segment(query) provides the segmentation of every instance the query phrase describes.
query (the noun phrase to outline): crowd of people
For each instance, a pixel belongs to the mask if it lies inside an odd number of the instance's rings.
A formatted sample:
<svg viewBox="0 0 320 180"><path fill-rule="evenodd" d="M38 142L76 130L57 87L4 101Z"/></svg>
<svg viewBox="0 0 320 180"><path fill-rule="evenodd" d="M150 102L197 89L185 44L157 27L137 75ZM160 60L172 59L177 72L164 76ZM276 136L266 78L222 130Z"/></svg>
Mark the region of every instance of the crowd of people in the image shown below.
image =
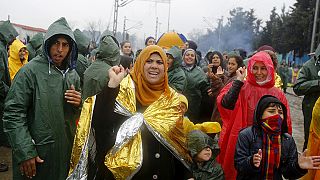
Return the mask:
<svg viewBox="0 0 320 180"><path fill-rule="evenodd" d="M0 120L0 146L12 147L12 157L13 179L69 179L181 179L190 180L231 179L295 179L299 178L312 179L320 178L320 133L319 129L320 81L320 44L311 60L303 65L292 89L298 95L304 95L303 105L305 141L302 154L299 154L292 134L292 124L289 104L285 94L288 82L288 69L284 61L279 66L275 49L268 45L262 46L248 57L243 49L235 49L229 52L209 51L203 58L195 42L175 32L169 32L163 35L157 40L151 36L145 39L145 47L134 52L130 41L119 42L108 30L102 33L98 46L95 50L90 49L90 40L78 28L73 32L65 18L61 18L50 25L45 35L37 34L25 45L17 38L18 34L9 21L0 22ZM5 172L9 167L2 163L0 170Z"/></svg>

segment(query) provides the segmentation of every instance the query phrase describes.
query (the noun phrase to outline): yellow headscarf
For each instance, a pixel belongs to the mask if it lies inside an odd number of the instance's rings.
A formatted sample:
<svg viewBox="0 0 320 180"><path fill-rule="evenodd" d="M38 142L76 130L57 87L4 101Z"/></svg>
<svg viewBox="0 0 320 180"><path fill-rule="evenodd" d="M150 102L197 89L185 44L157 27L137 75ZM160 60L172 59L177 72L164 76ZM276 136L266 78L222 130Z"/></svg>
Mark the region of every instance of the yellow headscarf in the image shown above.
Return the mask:
<svg viewBox="0 0 320 180"><path fill-rule="evenodd" d="M136 90L136 97L140 103L144 106L148 106L158 99L163 92L167 95L170 93L168 82L167 67L167 57L165 53L162 49L162 48L156 45L150 45L143 49L137 58L133 69L130 73L131 76L135 84ZM144 74L144 66L146 62L150 57L152 53L158 53L163 61L164 69L164 77L163 81L162 81L157 84L153 84L148 83Z"/></svg>
<svg viewBox="0 0 320 180"><path fill-rule="evenodd" d="M24 56L24 60L21 62L19 55L19 51L23 48L27 48L26 47L19 39L15 39L10 47L9 52L8 64L10 75L11 81L13 81L14 77L21 67L28 63L28 55L29 55L28 51L26 52Z"/></svg>

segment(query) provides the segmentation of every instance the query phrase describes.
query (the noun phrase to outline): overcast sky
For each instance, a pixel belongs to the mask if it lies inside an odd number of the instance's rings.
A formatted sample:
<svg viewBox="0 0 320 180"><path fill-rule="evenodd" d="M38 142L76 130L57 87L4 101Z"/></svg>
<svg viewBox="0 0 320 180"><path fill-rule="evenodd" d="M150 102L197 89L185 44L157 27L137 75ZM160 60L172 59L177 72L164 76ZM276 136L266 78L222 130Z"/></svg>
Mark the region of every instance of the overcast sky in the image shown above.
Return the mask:
<svg viewBox="0 0 320 180"><path fill-rule="evenodd" d="M114 0L30 0L26 1L18 0L1 0L0 11L0 20L7 20L9 14L11 22L47 29L49 25L60 17L65 16L70 25L73 29L78 28L82 30L88 28L88 22L101 22L101 30L106 29L109 23L109 29L112 30ZM178 32L186 35L194 29L204 30L212 26L217 26L217 19L223 16L224 24L227 20L230 10L236 7L243 7L246 11L251 8L255 9L256 16L264 21L268 20L271 11L273 7L277 7L279 13L284 3L287 8L295 3L297 0L205 0L171 0L170 30L174 30ZM124 15L128 19L126 27L131 28L129 31L130 34L135 34L141 38L155 35L156 16L159 20L158 36L168 30L168 25L169 3L156 3L153 1L163 1L167 2L170 0L135 0L125 6L119 8L118 23L118 32L123 30ZM119 0L120 3L127 0ZM139 22L141 22L142 26L138 26Z"/></svg>

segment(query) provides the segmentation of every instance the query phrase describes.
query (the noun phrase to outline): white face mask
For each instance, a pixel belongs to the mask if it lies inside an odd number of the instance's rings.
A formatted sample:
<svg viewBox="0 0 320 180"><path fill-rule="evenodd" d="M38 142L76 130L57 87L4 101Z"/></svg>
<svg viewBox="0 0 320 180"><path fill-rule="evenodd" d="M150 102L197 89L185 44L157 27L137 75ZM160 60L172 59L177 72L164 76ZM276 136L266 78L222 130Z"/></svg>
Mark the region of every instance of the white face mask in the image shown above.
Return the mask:
<svg viewBox="0 0 320 180"><path fill-rule="evenodd" d="M269 82L270 80L271 79L266 79L266 80L261 82L257 82L257 84L259 84L261 86Z"/></svg>

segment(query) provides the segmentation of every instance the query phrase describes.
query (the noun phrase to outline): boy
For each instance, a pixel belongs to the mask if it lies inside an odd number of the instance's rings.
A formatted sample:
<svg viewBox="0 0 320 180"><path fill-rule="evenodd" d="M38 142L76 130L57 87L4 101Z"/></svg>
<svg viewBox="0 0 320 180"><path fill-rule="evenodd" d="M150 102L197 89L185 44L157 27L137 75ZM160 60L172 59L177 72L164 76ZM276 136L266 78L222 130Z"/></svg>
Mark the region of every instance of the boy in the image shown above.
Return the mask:
<svg viewBox="0 0 320 180"><path fill-rule="evenodd" d="M188 134L187 139L187 147L189 151L193 161L191 168L193 175L196 180L221 180L225 179L223 171L221 167L216 161L215 159L219 153L219 149L217 141L212 139L208 135L203 132L199 130L193 130Z"/></svg>
<svg viewBox="0 0 320 180"><path fill-rule="evenodd" d="M239 135L236 147L234 163L237 170L237 179L282 179L282 176L287 179L298 179L307 173L307 169L320 169L320 156L312 156L306 157L306 151L304 151L302 155L298 156L296 145L293 138L288 133L288 127L286 121L287 110L284 104L280 100L273 96L269 95L264 95L259 101L255 109L254 118L254 125L242 130Z"/></svg>

